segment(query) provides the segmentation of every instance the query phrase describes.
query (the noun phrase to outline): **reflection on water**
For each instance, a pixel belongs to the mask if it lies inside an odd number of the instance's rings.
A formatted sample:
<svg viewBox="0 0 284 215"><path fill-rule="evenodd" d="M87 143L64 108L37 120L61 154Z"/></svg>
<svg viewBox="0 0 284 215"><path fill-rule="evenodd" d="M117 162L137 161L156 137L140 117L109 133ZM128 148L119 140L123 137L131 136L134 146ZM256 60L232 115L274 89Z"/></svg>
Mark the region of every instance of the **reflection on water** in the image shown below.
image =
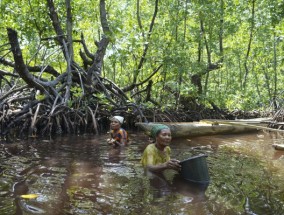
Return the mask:
<svg viewBox="0 0 284 215"><path fill-rule="evenodd" d="M182 179L172 171L168 171L165 175L145 175L140 163L140 158L148 139L144 134L131 134L132 144L124 148L113 148L104 142L108 136L77 136L57 138L51 141L47 140L38 140L9 144L0 144L0 215L23 214L121 214L191 214L195 215L246 214L284 214L284 172L283 168L284 152L275 150L271 144L282 143L284 139L280 134L259 132L239 135L225 135L198 137L186 139L174 139L172 145L172 157L182 160L194 155L207 154L207 159L211 181L210 186L192 184ZM29 198L22 198L27 194L37 194L37 197Z"/></svg>

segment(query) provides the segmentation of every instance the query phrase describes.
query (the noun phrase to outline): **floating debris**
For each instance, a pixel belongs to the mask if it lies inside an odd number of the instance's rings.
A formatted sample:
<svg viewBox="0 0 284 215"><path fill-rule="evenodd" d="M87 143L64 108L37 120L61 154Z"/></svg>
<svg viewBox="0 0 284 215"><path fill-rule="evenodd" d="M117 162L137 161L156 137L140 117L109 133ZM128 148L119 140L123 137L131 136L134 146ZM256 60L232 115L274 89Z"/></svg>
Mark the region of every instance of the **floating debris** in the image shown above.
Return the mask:
<svg viewBox="0 0 284 215"><path fill-rule="evenodd" d="M27 195L22 195L19 197L26 199L33 199L38 197L40 195L36 194L25 194Z"/></svg>

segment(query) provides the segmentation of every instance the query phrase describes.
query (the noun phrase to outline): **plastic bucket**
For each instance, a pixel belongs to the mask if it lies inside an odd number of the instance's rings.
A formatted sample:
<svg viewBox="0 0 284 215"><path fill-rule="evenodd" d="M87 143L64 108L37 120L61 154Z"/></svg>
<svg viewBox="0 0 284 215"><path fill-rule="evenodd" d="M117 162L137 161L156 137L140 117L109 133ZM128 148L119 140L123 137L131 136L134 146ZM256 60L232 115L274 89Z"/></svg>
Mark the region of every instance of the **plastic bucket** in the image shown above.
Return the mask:
<svg viewBox="0 0 284 215"><path fill-rule="evenodd" d="M181 171L180 173L182 178L188 181L196 183L206 184L210 183L210 179L208 169L207 163L206 159L207 155L198 155L200 156L195 156L188 159L184 160L180 162L181 166Z"/></svg>

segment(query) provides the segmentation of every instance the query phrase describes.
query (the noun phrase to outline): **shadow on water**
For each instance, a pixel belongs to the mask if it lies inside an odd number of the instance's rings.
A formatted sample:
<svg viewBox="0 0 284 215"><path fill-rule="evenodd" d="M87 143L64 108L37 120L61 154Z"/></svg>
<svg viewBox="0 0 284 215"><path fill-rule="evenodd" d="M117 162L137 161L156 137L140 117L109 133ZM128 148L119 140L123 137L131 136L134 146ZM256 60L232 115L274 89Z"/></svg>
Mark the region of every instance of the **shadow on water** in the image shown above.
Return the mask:
<svg viewBox="0 0 284 215"><path fill-rule="evenodd" d="M122 148L113 148L105 143L107 135L97 136L79 136L59 137L53 140L37 140L8 144L0 144L0 215L43 214L51 215L64 214L184 214L201 215L268 214L279 215L284 213L284 151L275 151L271 144L284 142L283 136L260 132L255 134L209 136L184 139L174 139L172 145L172 157L181 160L201 154L208 154L207 160L211 182L207 184L197 184L186 181L174 172L169 171L162 175L145 175L140 163L141 155L148 142L147 137L142 134L131 134L132 145Z"/></svg>
<svg viewBox="0 0 284 215"><path fill-rule="evenodd" d="M195 183L184 179L177 173L174 174L171 180L167 179L163 174L159 174L148 172L145 173L149 179L151 187L153 190L153 197L156 198L160 198L164 197L168 195L176 194L180 194L185 197L183 197L183 201L188 203L201 202L206 200L205 192L209 185L209 183Z"/></svg>

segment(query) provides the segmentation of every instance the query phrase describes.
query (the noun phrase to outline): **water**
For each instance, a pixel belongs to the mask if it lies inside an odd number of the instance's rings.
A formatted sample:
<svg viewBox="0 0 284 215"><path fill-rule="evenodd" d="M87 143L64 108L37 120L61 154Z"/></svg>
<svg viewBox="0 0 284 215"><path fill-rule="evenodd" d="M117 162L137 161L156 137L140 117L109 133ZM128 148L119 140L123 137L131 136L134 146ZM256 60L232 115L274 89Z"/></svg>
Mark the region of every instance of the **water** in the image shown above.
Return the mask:
<svg viewBox="0 0 284 215"><path fill-rule="evenodd" d="M141 155L149 140L143 133L131 133L132 144L124 148L113 148L104 142L109 136L90 136L92 135L62 137L51 140L31 140L27 142L21 141L11 144L0 144L0 215L22 214L26 215L37 214L129 214L176 214L203 215L258 214L284 214L284 151L276 151L271 144L283 143L284 137L280 134L259 132L254 133L235 135L223 135L199 137L184 139L175 139L172 143L172 157L181 160L200 154L208 154L207 159L211 181L208 187L193 185L180 180L172 170L167 172L167 180L156 177L146 176L140 164ZM37 198L23 198L22 195L37 194Z"/></svg>

